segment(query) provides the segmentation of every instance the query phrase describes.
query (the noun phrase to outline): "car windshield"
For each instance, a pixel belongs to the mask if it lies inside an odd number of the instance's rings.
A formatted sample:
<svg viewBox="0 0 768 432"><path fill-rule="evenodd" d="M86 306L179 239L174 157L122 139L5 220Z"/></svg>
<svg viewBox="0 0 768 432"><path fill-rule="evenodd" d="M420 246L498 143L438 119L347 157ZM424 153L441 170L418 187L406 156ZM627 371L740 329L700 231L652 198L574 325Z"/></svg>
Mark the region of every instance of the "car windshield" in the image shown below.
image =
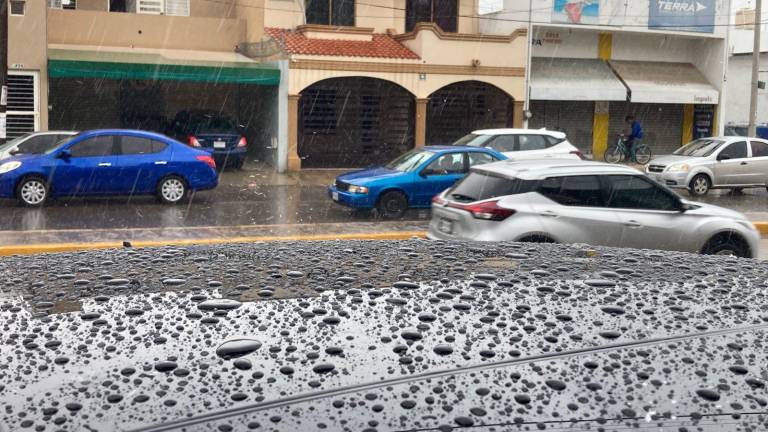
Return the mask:
<svg viewBox="0 0 768 432"><path fill-rule="evenodd" d="M452 189L447 192L448 198L458 201L467 202L479 201L504 196L530 192L534 190L537 181L528 181L515 178L510 178L488 173L481 171L476 171L469 174Z"/></svg>
<svg viewBox="0 0 768 432"><path fill-rule="evenodd" d="M201 116L196 116L190 121L189 128L193 133L217 133L234 132L236 129L236 125L230 118L213 115L203 115Z"/></svg>
<svg viewBox="0 0 768 432"><path fill-rule="evenodd" d="M725 142L721 140L706 138L708 139L698 139L676 150L673 154L676 155L698 157L704 157L710 155Z"/></svg>
<svg viewBox="0 0 768 432"><path fill-rule="evenodd" d="M386 168L403 172L411 172L416 170L423 163L431 158L435 153L428 151L415 149L402 155L386 165L385 166Z"/></svg>
<svg viewBox="0 0 768 432"><path fill-rule="evenodd" d="M453 145L459 146L463 146L482 147L494 137L493 135L477 134L473 133L466 135L454 142Z"/></svg>
<svg viewBox="0 0 768 432"><path fill-rule="evenodd" d="M4 144L0 145L0 151L4 151L14 147L18 144L25 140L25 139L33 134L34 133L26 133L18 137L9 141Z"/></svg>
<svg viewBox="0 0 768 432"><path fill-rule="evenodd" d="M69 136L67 136L58 141L44 152L44 154L51 154L64 144L68 142L81 135L81 133L77 133L77 134Z"/></svg>

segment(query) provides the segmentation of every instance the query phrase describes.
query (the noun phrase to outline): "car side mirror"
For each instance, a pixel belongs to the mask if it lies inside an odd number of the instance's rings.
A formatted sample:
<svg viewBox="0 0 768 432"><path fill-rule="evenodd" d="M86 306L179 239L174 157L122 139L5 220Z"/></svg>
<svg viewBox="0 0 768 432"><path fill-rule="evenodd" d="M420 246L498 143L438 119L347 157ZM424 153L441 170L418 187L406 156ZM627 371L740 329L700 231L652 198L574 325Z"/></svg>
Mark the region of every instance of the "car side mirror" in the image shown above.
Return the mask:
<svg viewBox="0 0 768 432"><path fill-rule="evenodd" d="M679 200L676 205L676 209L680 212L682 213L696 208L696 206L692 205L681 200Z"/></svg>
<svg viewBox="0 0 768 432"><path fill-rule="evenodd" d="M419 176L423 178L427 178L430 175L434 175L435 173L435 171L430 169L426 169L426 168L421 171L420 170Z"/></svg>
<svg viewBox="0 0 768 432"><path fill-rule="evenodd" d="M718 155L717 159L718 161L722 161L731 159L731 157L727 155Z"/></svg>
<svg viewBox="0 0 768 432"><path fill-rule="evenodd" d="M65 149L63 150L62 150L57 154L57 158L61 159L66 160L70 159L72 156L71 152L69 150Z"/></svg>
<svg viewBox="0 0 768 432"><path fill-rule="evenodd" d="M14 149L10 151L9 154L14 156L19 154L21 153L19 149Z"/></svg>

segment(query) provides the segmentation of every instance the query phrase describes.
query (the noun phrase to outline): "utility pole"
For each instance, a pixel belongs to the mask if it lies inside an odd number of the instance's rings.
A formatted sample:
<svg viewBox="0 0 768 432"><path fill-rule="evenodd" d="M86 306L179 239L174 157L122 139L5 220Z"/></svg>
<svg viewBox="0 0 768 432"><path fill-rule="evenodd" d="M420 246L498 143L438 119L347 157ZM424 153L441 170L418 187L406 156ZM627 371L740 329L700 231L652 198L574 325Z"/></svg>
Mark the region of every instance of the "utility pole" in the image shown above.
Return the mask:
<svg viewBox="0 0 768 432"><path fill-rule="evenodd" d="M0 144L4 143L6 139L7 120L6 115L8 87L7 89L8 49L8 0L0 0Z"/></svg>
<svg viewBox="0 0 768 432"><path fill-rule="evenodd" d="M525 97L523 105L523 128L528 128L529 121L528 114L530 110L530 86L532 58L533 40L533 19L532 15L533 11L533 0L529 0L527 31L527 54L525 72Z"/></svg>
<svg viewBox="0 0 768 432"><path fill-rule="evenodd" d="M757 112L759 76L760 52L761 29L762 23L762 0L756 0L755 16L754 21L754 39L753 46L752 69L751 92L749 117L748 136L753 137L757 137Z"/></svg>

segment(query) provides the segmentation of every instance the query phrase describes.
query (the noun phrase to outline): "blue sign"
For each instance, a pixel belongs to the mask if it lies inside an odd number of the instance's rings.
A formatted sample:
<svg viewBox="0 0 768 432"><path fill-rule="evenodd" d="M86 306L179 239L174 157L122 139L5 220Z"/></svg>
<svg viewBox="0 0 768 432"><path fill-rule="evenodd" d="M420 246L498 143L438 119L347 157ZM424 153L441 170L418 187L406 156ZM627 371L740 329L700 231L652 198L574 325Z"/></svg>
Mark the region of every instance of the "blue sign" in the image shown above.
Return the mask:
<svg viewBox="0 0 768 432"><path fill-rule="evenodd" d="M716 0L650 0L649 5L649 15L648 28L661 28L669 30L697 32L709 33L713 33L716 13Z"/></svg>

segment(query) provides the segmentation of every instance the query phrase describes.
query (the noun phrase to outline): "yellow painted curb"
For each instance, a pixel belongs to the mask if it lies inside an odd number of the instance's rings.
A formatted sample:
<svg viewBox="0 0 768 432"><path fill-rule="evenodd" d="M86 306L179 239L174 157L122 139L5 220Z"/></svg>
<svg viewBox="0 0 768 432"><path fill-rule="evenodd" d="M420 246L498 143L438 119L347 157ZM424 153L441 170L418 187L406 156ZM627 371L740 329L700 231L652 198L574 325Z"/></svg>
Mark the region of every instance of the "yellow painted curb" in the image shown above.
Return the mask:
<svg viewBox="0 0 768 432"><path fill-rule="evenodd" d="M753 224L757 229L763 237L768 237L768 222L753 222Z"/></svg>
<svg viewBox="0 0 768 432"><path fill-rule="evenodd" d="M206 245L215 244L242 243L288 241L352 240L405 240L415 237L426 238L426 233L422 231L397 231L393 232L348 234L297 235L283 236L241 237L166 240L156 241L130 241L133 248L168 246ZM123 248L122 241L108 242L57 243L43 244L0 246L0 256L23 255L30 255L34 254L79 251L100 249Z"/></svg>

